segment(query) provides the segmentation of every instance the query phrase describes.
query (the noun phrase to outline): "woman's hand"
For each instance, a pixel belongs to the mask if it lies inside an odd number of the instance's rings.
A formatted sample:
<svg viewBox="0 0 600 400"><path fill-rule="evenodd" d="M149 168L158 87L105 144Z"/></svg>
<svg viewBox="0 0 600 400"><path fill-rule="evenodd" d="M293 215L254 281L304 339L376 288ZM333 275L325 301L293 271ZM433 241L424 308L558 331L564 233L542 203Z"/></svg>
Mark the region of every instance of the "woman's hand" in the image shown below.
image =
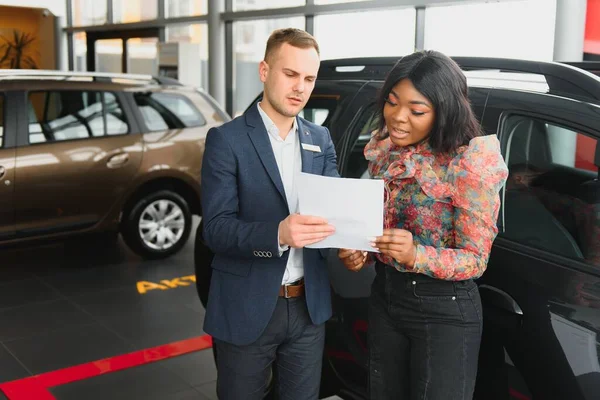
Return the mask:
<svg viewBox="0 0 600 400"><path fill-rule="evenodd" d="M411 232L401 229L384 229L383 235L375 238L371 245L379 250L383 254L392 257L399 263L409 268L413 268L416 257L416 247L413 240L413 236Z"/></svg>
<svg viewBox="0 0 600 400"><path fill-rule="evenodd" d="M339 249L338 256L341 260L346 268L352 271L357 272L365 265L367 258L368 253L365 251L345 249Z"/></svg>

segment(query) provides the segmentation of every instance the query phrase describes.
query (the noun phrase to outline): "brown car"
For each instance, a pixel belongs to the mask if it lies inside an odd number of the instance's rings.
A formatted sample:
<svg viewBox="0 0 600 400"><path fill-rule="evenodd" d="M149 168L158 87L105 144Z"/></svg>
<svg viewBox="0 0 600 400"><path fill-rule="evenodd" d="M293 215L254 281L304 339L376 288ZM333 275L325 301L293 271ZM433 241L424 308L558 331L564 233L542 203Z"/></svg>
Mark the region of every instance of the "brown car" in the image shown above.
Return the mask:
<svg viewBox="0 0 600 400"><path fill-rule="evenodd" d="M201 215L200 198L200 172L205 138L209 129L231 119L203 90L184 86L171 79L137 75L40 71L0 70L0 244L9 244L43 238L58 238L82 233L108 231L120 232L130 248L145 258L163 258L176 252L184 245L190 234L193 214Z"/></svg>

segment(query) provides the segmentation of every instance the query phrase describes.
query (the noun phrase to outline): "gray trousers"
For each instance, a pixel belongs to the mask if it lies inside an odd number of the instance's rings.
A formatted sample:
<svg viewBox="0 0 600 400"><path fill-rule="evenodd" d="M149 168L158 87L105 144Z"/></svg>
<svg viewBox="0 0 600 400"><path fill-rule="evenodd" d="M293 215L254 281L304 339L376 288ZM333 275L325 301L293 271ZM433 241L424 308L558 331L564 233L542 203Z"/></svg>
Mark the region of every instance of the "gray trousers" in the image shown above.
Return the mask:
<svg viewBox="0 0 600 400"><path fill-rule="evenodd" d="M239 346L214 339L214 344L217 351L217 366L218 370L217 391L219 400L262 400L269 385L271 374L271 366L275 362L274 388L277 392L279 400L318 400L325 335L325 324L313 325L309 316L304 296L289 299L279 298L273 315L264 332L255 342L249 345Z"/></svg>

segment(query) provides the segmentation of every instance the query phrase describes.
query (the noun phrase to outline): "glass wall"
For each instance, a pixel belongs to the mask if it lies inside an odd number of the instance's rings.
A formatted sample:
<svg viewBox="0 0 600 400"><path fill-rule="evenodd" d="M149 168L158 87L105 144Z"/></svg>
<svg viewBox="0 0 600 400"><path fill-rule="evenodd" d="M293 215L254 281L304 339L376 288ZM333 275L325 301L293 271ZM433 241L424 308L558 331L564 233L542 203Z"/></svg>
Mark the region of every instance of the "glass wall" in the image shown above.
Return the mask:
<svg viewBox="0 0 600 400"><path fill-rule="evenodd" d="M130 73L143 74L158 75L158 63L157 52L158 38L132 38L127 40L126 44L127 48L127 72Z"/></svg>
<svg viewBox="0 0 600 400"><path fill-rule="evenodd" d="M113 0L113 23L126 23L144 21L156 19L158 14L158 0Z"/></svg>
<svg viewBox="0 0 600 400"><path fill-rule="evenodd" d="M165 14L166 18L182 17L186 16L199 15L203 15L208 13L208 0L165 0Z"/></svg>
<svg viewBox="0 0 600 400"><path fill-rule="evenodd" d="M75 71L87 71L87 36L85 32L78 32L74 34L74 61L73 63Z"/></svg>
<svg viewBox="0 0 600 400"><path fill-rule="evenodd" d="M300 6L305 5L305 0L288 0L284 1L278 0L233 0L233 11L240 11L262 9L289 7Z"/></svg>
<svg viewBox="0 0 600 400"><path fill-rule="evenodd" d="M202 23L200 24L169 25L166 29L166 41L171 42L190 43L190 51L196 51L199 55L200 62L197 68L197 73L199 77L200 86L208 91L209 82L208 79L208 29L207 24ZM194 79L192 80L195 82L198 80Z"/></svg>
<svg viewBox="0 0 600 400"><path fill-rule="evenodd" d="M119 73L126 72L122 70L122 65L123 43L121 39L105 39L95 41L95 71L100 72Z"/></svg>
<svg viewBox="0 0 600 400"><path fill-rule="evenodd" d="M386 56L400 56L414 51L415 37L415 22L416 12L413 8L384 11L375 11L325 15L315 17L314 30L314 35L318 42L320 47L322 59L331 59L347 57ZM356 29L361 26L366 27L376 26L380 29Z"/></svg>
<svg viewBox="0 0 600 400"><path fill-rule="evenodd" d="M556 0L525 0L509 2L476 4L426 8L425 17L425 48L438 50L452 56L475 56L521 58L545 61L551 61L553 57L554 34L556 11Z"/></svg>
<svg viewBox="0 0 600 400"><path fill-rule="evenodd" d="M263 60L267 39L273 30L282 28L291 27L305 29L305 17L288 18L234 22L233 27L233 91L234 95L233 104L234 116L241 115L250 104L262 90L262 83L258 76L258 64Z"/></svg>
<svg viewBox="0 0 600 400"><path fill-rule="evenodd" d="M229 111L233 116L242 113L262 88L256 69L263 56L267 38L274 29L290 26L305 29L307 19L320 46L322 60L351 57L389 56L398 57L415 51L416 13L415 7L389 8L381 0L312 0L317 8L306 8L306 0L230 0L231 8L226 14L227 22L231 23L233 36L226 41L233 44L225 53L227 65L223 65L223 71L233 71L226 81L232 83L225 91L231 94ZM487 56L541 60L552 60L553 55L556 0L520 0L496 2L482 0L447 6L430 6L425 8L424 29L424 47L441 51L449 55ZM209 0L110 0L112 5L114 23L131 23L155 20L163 12L158 11L159 3L164 5L164 38L166 42L186 43L185 50L200 56L193 59L194 67L190 69L194 83L208 89L208 28L206 20ZM131 39L127 42L128 70L132 72L156 73L161 44L156 40ZM104 25L107 21L107 0L67 0L72 2L73 26ZM120 44L113 41L101 41L93 50L97 55L97 70L120 71L122 63L115 62L122 54ZM76 70L86 70L86 34L76 31L73 35L73 65ZM284 17L273 15L273 8L295 8L296 16ZM374 8L367 11L350 11L351 4L362 1ZM199 19L176 25L168 19L184 17ZM244 20L235 13L253 10L253 20ZM162 21L143 24L152 28L159 27ZM319 11L321 5L328 5L326 14Z"/></svg>
<svg viewBox="0 0 600 400"><path fill-rule="evenodd" d="M107 1L87 0L71 0L73 9L73 26L82 26L101 25L106 23L107 11Z"/></svg>
<svg viewBox="0 0 600 400"><path fill-rule="evenodd" d="M315 4L320 4L318 5L325 4L330 4L349 3L364 1L368 1L366 0L315 0Z"/></svg>

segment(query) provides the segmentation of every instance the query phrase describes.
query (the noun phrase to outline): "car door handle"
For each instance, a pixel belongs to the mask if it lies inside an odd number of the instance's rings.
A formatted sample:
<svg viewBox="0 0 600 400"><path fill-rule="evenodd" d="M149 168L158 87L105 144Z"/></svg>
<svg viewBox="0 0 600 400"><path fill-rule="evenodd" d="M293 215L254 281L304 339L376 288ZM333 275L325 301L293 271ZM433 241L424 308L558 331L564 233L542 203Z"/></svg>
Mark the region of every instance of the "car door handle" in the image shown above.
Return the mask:
<svg viewBox="0 0 600 400"><path fill-rule="evenodd" d="M483 285L479 285L480 294L483 302L487 305L490 305L508 312L522 316L523 312L521 308L517 302L507 293L499 289L489 285L481 284Z"/></svg>
<svg viewBox="0 0 600 400"><path fill-rule="evenodd" d="M114 168L119 167L123 165L128 161L129 157L128 153L120 153L110 157L107 162L107 166L110 168Z"/></svg>
<svg viewBox="0 0 600 400"><path fill-rule="evenodd" d="M1 166L0 167L0 179L3 178L6 172L5 167Z"/></svg>

